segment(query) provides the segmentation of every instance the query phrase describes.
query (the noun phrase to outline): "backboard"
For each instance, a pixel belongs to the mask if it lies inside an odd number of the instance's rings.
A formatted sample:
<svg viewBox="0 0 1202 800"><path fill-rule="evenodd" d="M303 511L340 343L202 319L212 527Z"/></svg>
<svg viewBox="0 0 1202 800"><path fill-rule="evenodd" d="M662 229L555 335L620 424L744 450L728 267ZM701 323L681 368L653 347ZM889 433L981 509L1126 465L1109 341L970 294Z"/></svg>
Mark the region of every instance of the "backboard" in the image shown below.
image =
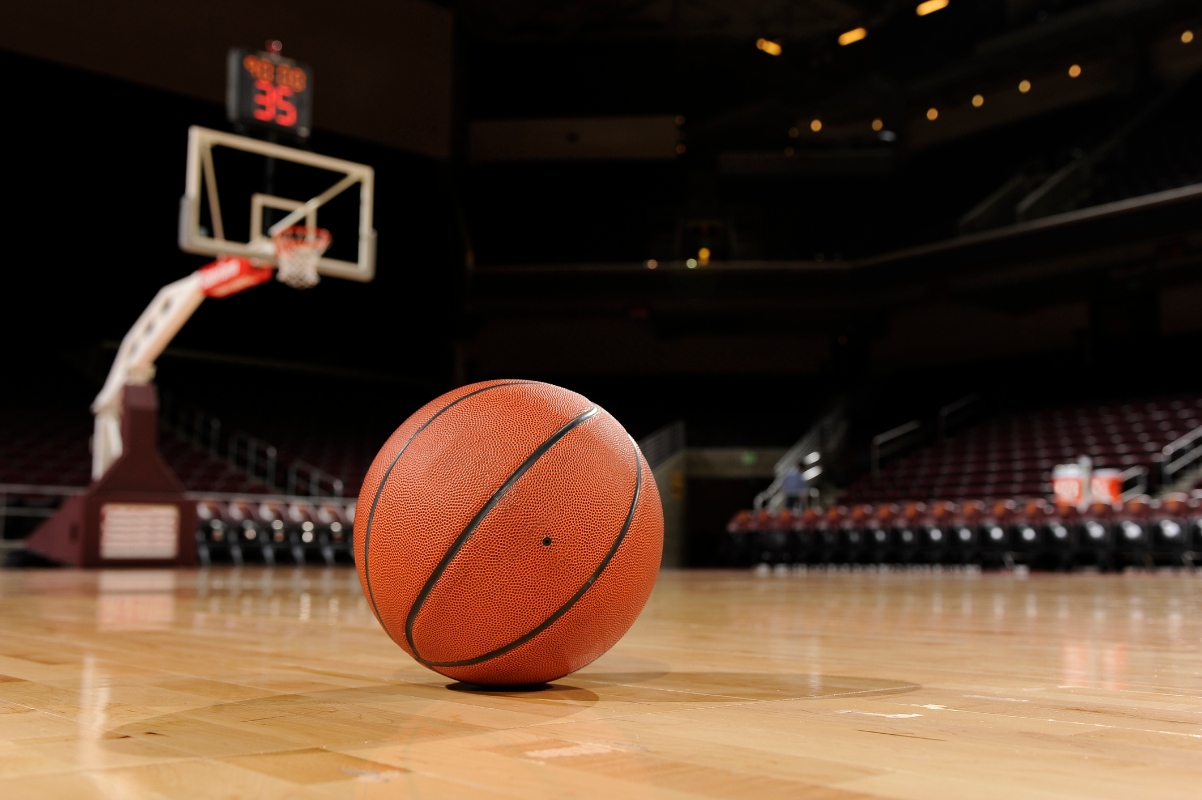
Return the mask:
<svg viewBox="0 0 1202 800"><path fill-rule="evenodd" d="M242 136L194 126L190 128L185 194L180 203L179 247L186 252L214 256L242 256L263 263L277 263L272 235L294 225L326 228L333 234L333 243L317 264L320 275L366 282L374 279L376 234L373 225L374 170L369 166Z"/></svg>

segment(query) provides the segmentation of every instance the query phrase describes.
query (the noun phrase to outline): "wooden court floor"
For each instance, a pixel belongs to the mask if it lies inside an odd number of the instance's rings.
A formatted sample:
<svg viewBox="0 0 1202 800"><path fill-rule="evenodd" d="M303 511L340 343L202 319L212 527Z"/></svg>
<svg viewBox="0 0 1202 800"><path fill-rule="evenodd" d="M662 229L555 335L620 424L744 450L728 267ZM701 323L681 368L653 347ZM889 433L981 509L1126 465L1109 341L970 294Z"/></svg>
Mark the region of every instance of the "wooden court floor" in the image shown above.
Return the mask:
<svg viewBox="0 0 1202 800"><path fill-rule="evenodd" d="M381 632L365 607L353 570L244 569L179 572L0 571L0 798L436 798L709 797L770 798L1202 798L1202 574L1027 576L969 573L835 573L665 572L637 626L612 652L584 670L540 691L482 691L452 684L415 664Z"/></svg>

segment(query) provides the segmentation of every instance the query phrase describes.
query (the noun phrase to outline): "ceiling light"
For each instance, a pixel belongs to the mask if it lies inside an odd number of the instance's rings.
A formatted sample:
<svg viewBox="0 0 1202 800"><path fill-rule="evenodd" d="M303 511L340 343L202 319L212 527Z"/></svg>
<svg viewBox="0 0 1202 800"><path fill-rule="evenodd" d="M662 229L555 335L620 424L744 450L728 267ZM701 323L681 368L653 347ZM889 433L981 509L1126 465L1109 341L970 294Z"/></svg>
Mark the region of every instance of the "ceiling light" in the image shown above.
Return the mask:
<svg viewBox="0 0 1202 800"><path fill-rule="evenodd" d="M975 94L972 98L971 102L973 106L978 108L984 105L985 100L982 94Z"/></svg>
<svg viewBox="0 0 1202 800"><path fill-rule="evenodd" d="M932 107L927 110L926 114L926 118L931 121L937 120L939 113L937 109Z"/></svg>
<svg viewBox="0 0 1202 800"><path fill-rule="evenodd" d="M1191 30L1184 30L1181 35L1181 42L1187 44L1193 41L1194 35Z"/></svg>
<svg viewBox="0 0 1202 800"><path fill-rule="evenodd" d="M1073 64L1068 68L1068 73L1071 78L1076 78L1080 76L1082 72L1081 67L1077 64Z"/></svg>
<svg viewBox="0 0 1202 800"><path fill-rule="evenodd" d="M1025 79L1019 82L1018 88L1020 92L1025 94L1029 92L1031 88L1031 82Z"/></svg>
<svg viewBox="0 0 1202 800"><path fill-rule="evenodd" d="M696 259L688 258L685 263L687 268L692 269L696 268L698 263Z"/></svg>
<svg viewBox="0 0 1202 800"><path fill-rule="evenodd" d="M658 261L655 259L649 259L644 263L648 269L656 269L658 266Z"/></svg>
<svg viewBox="0 0 1202 800"><path fill-rule="evenodd" d="M883 129L883 119L877 118L872 121L871 126L873 131L879 131Z"/></svg>
<svg viewBox="0 0 1202 800"><path fill-rule="evenodd" d="M816 132L814 133L821 131L822 127L822 123L819 119L815 119L811 121L810 126L811 131Z"/></svg>
<svg viewBox="0 0 1202 800"><path fill-rule="evenodd" d="M949 4L949 0L927 0L919 4L916 8L916 14L919 16L924 16L946 8Z"/></svg>
<svg viewBox="0 0 1202 800"><path fill-rule="evenodd" d="M782 46L777 42L763 38L760 38L755 42L758 49L772 56L779 56L782 52Z"/></svg>
<svg viewBox="0 0 1202 800"><path fill-rule="evenodd" d="M865 38L867 34L867 29L863 27L859 27L841 34L838 38L838 42L842 47L861 40Z"/></svg>

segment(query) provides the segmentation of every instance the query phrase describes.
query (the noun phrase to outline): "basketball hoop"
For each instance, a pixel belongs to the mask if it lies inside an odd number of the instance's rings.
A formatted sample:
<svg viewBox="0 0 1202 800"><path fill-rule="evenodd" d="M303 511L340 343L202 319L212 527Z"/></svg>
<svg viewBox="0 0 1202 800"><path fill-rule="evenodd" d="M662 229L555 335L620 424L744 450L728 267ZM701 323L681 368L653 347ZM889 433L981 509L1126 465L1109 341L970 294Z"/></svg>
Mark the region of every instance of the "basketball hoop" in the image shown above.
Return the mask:
<svg viewBox="0 0 1202 800"><path fill-rule="evenodd" d="M273 236L278 264L277 279L290 287L300 289L310 288L316 285L320 279L317 269L318 262L325 251L331 244L332 238L328 230L306 226L293 226L283 230Z"/></svg>

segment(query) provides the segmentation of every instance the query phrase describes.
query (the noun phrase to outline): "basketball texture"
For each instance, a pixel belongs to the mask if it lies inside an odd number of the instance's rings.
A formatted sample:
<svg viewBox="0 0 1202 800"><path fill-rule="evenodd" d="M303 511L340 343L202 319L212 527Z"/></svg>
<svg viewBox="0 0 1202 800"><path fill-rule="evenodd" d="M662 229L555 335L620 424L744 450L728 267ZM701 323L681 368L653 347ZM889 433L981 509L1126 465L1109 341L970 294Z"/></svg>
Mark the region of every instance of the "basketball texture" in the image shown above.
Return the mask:
<svg viewBox="0 0 1202 800"><path fill-rule="evenodd" d="M659 495L649 467L630 435L604 410L572 391L533 381L497 380L460 387L423 406L397 429L377 455L364 482L355 519L354 554L362 586L374 614L396 643L423 665L453 679L481 685L532 684L555 680L592 662L616 643L639 615L655 582L662 554L663 520Z"/></svg>

